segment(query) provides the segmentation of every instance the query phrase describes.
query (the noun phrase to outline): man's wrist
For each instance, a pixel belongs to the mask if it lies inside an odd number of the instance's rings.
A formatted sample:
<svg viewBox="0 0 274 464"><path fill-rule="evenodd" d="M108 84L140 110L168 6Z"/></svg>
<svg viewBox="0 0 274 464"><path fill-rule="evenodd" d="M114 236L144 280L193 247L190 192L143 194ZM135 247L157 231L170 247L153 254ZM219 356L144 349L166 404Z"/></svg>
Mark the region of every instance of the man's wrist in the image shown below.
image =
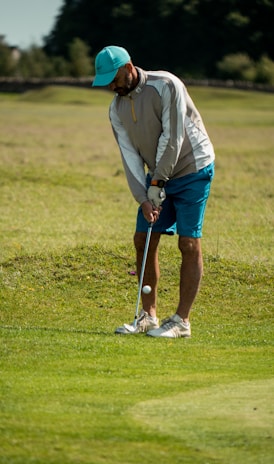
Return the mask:
<svg viewBox="0 0 274 464"><path fill-rule="evenodd" d="M166 182L165 181L160 179L161 180L151 180L151 184L150 185L152 186L156 186L160 188L164 188L166 184Z"/></svg>

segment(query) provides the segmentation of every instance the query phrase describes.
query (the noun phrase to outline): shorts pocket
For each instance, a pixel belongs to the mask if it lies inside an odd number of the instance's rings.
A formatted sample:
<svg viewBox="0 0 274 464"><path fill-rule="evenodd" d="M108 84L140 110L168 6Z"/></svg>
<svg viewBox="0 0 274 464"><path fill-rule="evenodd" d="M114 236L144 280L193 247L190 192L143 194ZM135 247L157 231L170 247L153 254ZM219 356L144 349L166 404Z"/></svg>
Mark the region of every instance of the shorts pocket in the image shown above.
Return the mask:
<svg viewBox="0 0 274 464"><path fill-rule="evenodd" d="M208 166L207 167L207 171L209 180L212 181L214 177L215 171L215 167L214 163L212 163Z"/></svg>

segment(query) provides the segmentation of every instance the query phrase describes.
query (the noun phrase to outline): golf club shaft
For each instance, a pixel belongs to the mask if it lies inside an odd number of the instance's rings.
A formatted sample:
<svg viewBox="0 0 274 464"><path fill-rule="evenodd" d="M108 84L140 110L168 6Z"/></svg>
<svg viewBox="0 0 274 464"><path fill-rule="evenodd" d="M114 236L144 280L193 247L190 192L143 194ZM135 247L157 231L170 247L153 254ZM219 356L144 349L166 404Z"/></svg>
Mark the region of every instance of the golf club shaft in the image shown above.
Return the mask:
<svg viewBox="0 0 274 464"><path fill-rule="evenodd" d="M139 306L141 295L144 275L146 263L148 251L150 240L152 229L153 224L152 221L149 225L147 233L146 238L145 246L143 256L141 270L140 274L139 281L138 295L136 305L135 315L133 323L133 326L136 327L139 311Z"/></svg>

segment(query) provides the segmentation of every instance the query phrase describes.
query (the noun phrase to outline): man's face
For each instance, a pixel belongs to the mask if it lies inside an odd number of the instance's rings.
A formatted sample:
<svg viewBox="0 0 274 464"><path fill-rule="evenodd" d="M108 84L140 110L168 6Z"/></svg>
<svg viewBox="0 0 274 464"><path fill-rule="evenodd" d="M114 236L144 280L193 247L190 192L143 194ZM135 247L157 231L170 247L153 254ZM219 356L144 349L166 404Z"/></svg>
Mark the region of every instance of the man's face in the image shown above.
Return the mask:
<svg viewBox="0 0 274 464"><path fill-rule="evenodd" d="M118 71L113 81L108 85L109 89L113 91L119 95L120 96L125 96L129 94L133 89L134 88L132 84L133 82L133 77L131 72L129 72L126 66L122 66Z"/></svg>

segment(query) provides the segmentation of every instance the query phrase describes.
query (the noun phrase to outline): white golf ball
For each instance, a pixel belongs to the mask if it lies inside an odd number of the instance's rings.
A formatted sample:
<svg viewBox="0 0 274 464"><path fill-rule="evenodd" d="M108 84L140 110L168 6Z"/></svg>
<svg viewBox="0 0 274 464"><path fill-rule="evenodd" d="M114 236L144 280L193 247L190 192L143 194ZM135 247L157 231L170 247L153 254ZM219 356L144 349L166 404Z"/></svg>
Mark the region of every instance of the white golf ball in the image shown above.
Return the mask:
<svg viewBox="0 0 274 464"><path fill-rule="evenodd" d="M151 291L151 286L147 285L145 285L142 289L143 293L145 294L149 294Z"/></svg>

